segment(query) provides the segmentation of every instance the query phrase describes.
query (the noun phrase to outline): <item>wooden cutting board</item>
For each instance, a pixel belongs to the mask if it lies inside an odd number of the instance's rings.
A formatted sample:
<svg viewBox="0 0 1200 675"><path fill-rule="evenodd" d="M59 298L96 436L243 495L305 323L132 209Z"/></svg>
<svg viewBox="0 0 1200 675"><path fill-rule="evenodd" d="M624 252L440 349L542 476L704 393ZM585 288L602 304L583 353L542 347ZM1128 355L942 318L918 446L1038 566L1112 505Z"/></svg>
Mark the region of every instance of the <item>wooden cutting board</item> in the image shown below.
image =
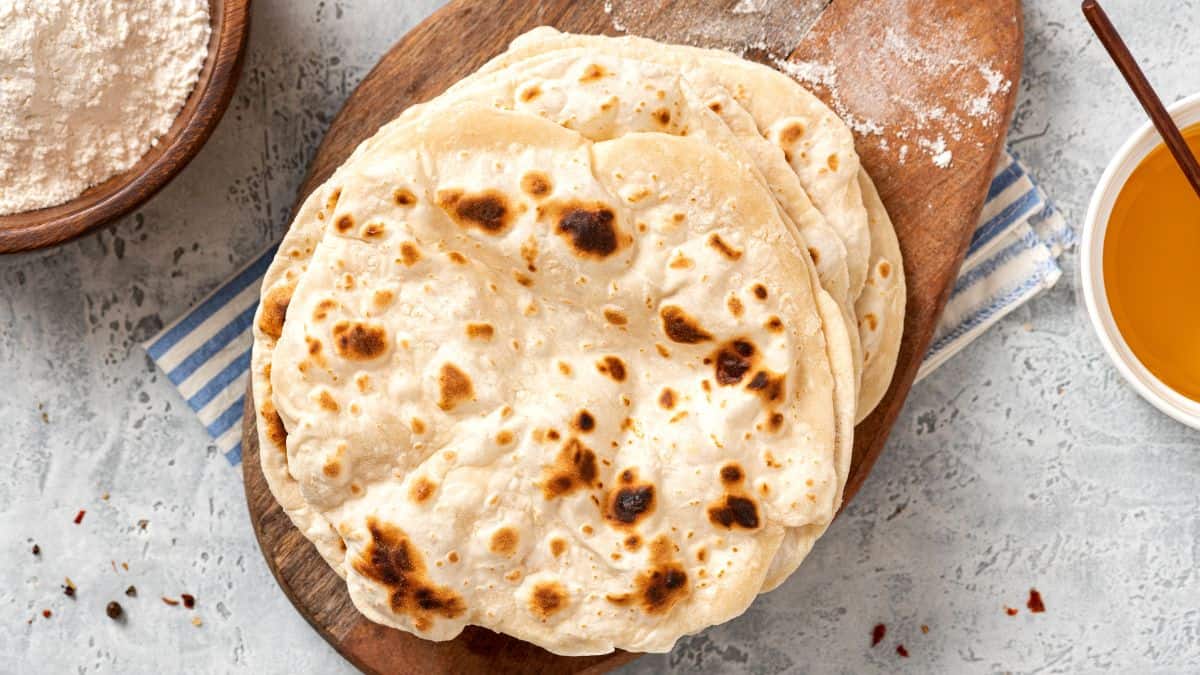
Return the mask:
<svg viewBox="0 0 1200 675"><path fill-rule="evenodd" d="M875 412L858 426L846 500L858 491L878 455L909 390L974 231L1013 108L1022 57L1020 0L707 0L576 2L569 0L455 0L415 28L386 54L350 97L323 140L297 203L327 178L363 140L410 105L430 99L504 49L511 38L544 23L568 32L642 35L666 41L728 48L801 78L848 121L856 133L859 154L876 183L896 227L904 257L908 294L904 339L891 388ZM260 468L253 407L247 404L243 440L244 479L252 523L268 563L283 590L313 627L356 667L368 672L469 673L558 673L603 672L637 657L627 653L581 658L558 657L526 643L471 626L455 641L435 644L367 621L353 608L342 583L273 501Z"/></svg>

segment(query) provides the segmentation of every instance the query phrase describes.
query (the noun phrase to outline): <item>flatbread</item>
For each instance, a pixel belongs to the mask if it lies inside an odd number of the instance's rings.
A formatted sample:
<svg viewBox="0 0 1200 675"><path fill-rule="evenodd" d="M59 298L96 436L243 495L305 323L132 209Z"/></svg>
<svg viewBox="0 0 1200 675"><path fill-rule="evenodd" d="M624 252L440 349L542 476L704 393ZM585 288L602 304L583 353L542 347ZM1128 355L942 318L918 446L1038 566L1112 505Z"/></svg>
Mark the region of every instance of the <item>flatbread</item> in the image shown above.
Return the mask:
<svg viewBox="0 0 1200 675"><path fill-rule="evenodd" d="M830 522L841 488L836 458L836 390L811 271L764 187L730 157L696 138L637 132L600 142L531 115L464 106L423 117L412 133L388 134L344 170L326 234L291 297L270 373L274 401L288 428L289 467L309 505L333 522L349 547L345 566L351 597L367 617L433 639L451 639L468 623L482 625L564 654L668 650L678 637L740 614L760 589L786 529ZM737 298L739 303L713 303L714 288Z"/></svg>
<svg viewBox="0 0 1200 675"><path fill-rule="evenodd" d="M539 27L515 39L509 50L488 62L473 76L462 80L448 91L471 86L472 79L540 55L562 49L585 48L596 53L615 54L681 68L690 74L694 69L706 72L752 116L760 132L780 149L805 190L830 227L842 238L846 252L850 304L856 306L873 266L882 260L903 286L903 265L898 246L873 246L872 233L877 230L895 241L894 229L884 209L875 210L873 224L865 202L859 174L864 174L854 147L854 136L838 116L808 90L773 68L750 62L724 51L663 44L644 38L565 34L549 27ZM862 362L859 381L868 380L873 386L858 399L856 420L864 419L873 409L888 386L897 361L903 322L903 301L879 303L871 298L865 304L882 308L873 314L871 333L881 336L867 338L876 346L870 366ZM865 346L856 343L856 364L864 360ZM856 308L852 305L844 314L854 324ZM861 318L850 330L854 336L864 328ZM881 260L876 254L896 256ZM764 170L769 180L773 174Z"/></svg>
<svg viewBox="0 0 1200 675"><path fill-rule="evenodd" d="M875 408L890 386L903 333L906 302L906 285L898 239L886 210L872 181L865 171L859 171L859 183L868 214L871 232L871 265L866 283L856 302L856 313L859 324L858 334L863 348L864 370L858 397L858 422Z"/></svg>
<svg viewBox="0 0 1200 675"><path fill-rule="evenodd" d="M833 516L843 504L844 488L849 474L853 450L855 390L850 385L850 370L852 361L849 350L838 347L850 339L846 326L841 320L841 310L827 293L818 296L818 309L823 321L828 356L835 381L835 419L836 438L834 450L834 463L838 481L838 488L833 500ZM788 528L765 578L760 593L766 593L778 587L796 571L813 547L832 522L832 517L825 521L818 521L799 527Z"/></svg>
<svg viewBox="0 0 1200 675"><path fill-rule="evenodd" d="M429 116L471 101L482 101L503 109L514 108L549 118L579 130L595 141L635 131L650 130L675 134L688 133L735 157L742 165L742 170L764 181L755 168L762 166L785 179L774 182L776 200L786 206L783 218L803 242L787 213L808 221L807 234L820 233L821 221L777 150L765 143L750 123L748 135L734 136L720 121L734 119L741 109L710 82L701 96L673 70L623 58L590 54L585 50L563 50L547 57L525 61L518 67L494 74L467 90L463 89L405 113L401 120L388 125L357 149L347 168L392 136L414 133L410 127L418 112ZM307 200L264 284L264 297L290 295L295 279L313 250L312 242L331 217L341 183L337 176ZM327 525L314 516L297 493L283 453L262 453L264 474L298 528L307 533L325 558L340 571L341 542ZM843 395L854 392L855 354L847 345L858 346L855 339L830 341L830 349L837 355L839 386ZM271 335L262 334L255 350L255 400L268 401L258 394L272 391L264 375L273 345ZM259 423L261 447L277 447L281 434L260 406ZM838 454L848 459L852 443L852 425L842 425L838 432ZM757 156L752 160L739 142L745 138L757 142ZM828 248L822 256L828 269L840 259L836 248ZM721 118L705 107L713 102L724 103ZM837 237L825 237L833 247L839 244ZM840 472L839 485L845 483L846 471ZM826 320L842 322L840 317L826 316Z"/></svg>
<svg viewBox="0 0 1200 675"><path fill-rule="evenodd" d="M323 234L327 203L337 200L331 199L337 175L330 182L314 191L301 206L262 282L262 298L254 318L251 369L251 391L255 407L260 463L270 491L297 529L306 537L335 572L345 577L343 566L345 544L325 519L311 509L302 496L298 485L288 470L286 448L287 431L275 407L270 379L273 353L278 339L282 333L292 294Z"/></svg>

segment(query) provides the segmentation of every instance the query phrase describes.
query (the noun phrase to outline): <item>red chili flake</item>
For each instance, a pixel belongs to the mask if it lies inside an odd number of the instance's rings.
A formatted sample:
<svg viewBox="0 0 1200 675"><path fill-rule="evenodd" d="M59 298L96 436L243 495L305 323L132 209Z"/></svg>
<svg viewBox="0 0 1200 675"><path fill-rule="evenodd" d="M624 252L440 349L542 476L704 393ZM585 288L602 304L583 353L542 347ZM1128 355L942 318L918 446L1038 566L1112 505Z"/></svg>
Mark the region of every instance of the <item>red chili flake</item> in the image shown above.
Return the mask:
<svg viewBox="0 0 1200 675"><path fill-rule="evenodd" d="M195 598L190 594L185 593L181 595L184 607L188 609L191 609L195 607Z"/></svg>
<svg viewBox="0 0 1200 675"><path fill-rule="evenodd" d="M1005 611L1008 616L1014 616L1018 614L1018 609L1005 606Z"/></svg>
<svg viewBox="0 0 1200 675"><path fill-rule="evenodd" d="M53 612L49 609L44 609L42 612L42 616L47 619L51 617Z"/></svg>
<svg viewBox="0 0 1200 675"><path fill-rule="evenodd" d="M41 551L40 546L36 544L35 543L32 547L32 554L36 556L40 555Z"/></svg>
<svg viewBox="0 0 1200 675"><path fill-rule="evenodd" d="M81 509L76 515L73 522L77 525L81 523L87 511Z"/></svg>
<svg viewBox="0 0 1200 675"><path fill-rule="evenodd" d="M160 599L166 604L170 606L176 606L180 604L178 600L175 600L164 596Z"/></svg>
<svg viewBox="0 0 1200 675"><path fill-rule="evenodd" d="M898 644L896 650L897 654L901 657L908 658L909 654L906 648L902 644Z"/></svg>
<svg viewBox="0 0 1200 675"><path fill-rule="evenodd" d="M872 631L872 641L871 646L873 647L878 645L884 638L886 634L886 628L885 624L880 623L875 625Z"/></svg>
<svg viewBox="0 0 1200 675"><path fill-rule="evenodd" d="M1045 607L1040 593L1035 589L1031 588L1028 601L1027 602L1027 608L1033 613L1041 613L1045 611Z"/></svg>

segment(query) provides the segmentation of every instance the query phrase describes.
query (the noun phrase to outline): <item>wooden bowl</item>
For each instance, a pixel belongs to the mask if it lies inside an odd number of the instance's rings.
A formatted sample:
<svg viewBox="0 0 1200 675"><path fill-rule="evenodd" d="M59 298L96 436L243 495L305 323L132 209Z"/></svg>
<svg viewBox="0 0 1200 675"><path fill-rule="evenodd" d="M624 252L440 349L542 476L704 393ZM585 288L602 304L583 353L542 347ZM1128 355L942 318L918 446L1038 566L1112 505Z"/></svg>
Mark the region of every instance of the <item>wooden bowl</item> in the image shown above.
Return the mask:
<svg viewBox="0 0 1200 675"><path fill-rule="evenodd" d="M250 0L209 0L212 27L207 58L194 88L171 128L132 168L88 189L73 200L59 205L0 217L0 254L42 248L65 242L108 223L130 212L158 192L195 156L211 134L231 99L240 71L248 30Z"/></svg>

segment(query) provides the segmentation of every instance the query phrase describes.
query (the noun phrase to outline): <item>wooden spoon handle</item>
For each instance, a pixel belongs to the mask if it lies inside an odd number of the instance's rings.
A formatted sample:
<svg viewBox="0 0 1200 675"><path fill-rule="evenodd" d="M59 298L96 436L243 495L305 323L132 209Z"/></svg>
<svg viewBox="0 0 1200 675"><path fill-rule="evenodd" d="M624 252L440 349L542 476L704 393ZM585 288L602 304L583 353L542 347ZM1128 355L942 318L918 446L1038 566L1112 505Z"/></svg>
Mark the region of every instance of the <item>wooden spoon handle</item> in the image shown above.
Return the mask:
<svg viewBox="0 0 1200 675"><path fill-rule="evenodd" d="M1150 84L1120 35L1097 0L1083 0L1082 11L1086 18L1147 113L1176 161L1196 192L1200 197L1200 164L1192 153L1181 133L1155 91Z"/></svg>

